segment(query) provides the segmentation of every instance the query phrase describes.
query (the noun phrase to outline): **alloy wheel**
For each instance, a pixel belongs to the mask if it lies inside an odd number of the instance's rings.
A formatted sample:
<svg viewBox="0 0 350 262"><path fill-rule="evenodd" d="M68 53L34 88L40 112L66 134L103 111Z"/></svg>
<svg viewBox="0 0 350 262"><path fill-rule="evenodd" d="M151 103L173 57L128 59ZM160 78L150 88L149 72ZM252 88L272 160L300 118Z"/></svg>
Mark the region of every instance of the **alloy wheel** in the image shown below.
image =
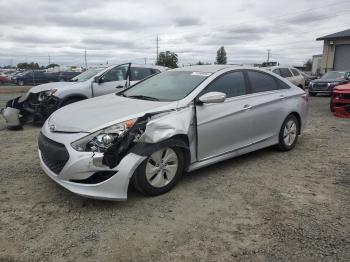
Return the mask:
<svg viewBox="0 0 350 262"><path fill-rule="evenodd" d="M146 165L146 178L149 183L154 187L159 188L163 187L169 184L174 178L178 170L179 162L178 156L174 150L170 148L164 148L153 153L149 158Z"/></svg>
<svg viewBox="0 0 350 262"><path fill-rule="evenodd" d="M288 146L291 146L294 142L297 136L297 126L294 120L289 120L286 124L284 129L283 136L284 143Z"/></svg>

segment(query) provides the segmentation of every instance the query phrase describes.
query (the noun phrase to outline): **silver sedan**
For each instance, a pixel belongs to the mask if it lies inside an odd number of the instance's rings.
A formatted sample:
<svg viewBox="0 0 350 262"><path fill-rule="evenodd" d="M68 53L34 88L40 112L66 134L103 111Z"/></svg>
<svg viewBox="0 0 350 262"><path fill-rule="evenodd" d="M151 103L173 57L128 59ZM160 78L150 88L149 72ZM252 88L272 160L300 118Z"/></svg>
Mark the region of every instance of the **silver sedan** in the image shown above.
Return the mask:
<svg viewBox="0 0 350 262"><path fill-rule="evenodd" d="M273 146L282 151L293 150L305 125L308 106L308 98L304 91L277 75L257 68L214 65L216 66L196 66L171 70L154 76L140 82L120 93L103 96L76 103L62 108L54 113L46 122L39 137L39 155L42 168L49 177L72 192L88 197L115 200L126 200L129 183L145 195L157 195L167 192L176 185L184 171L192 171L226 159L234 157L263 148Z"/></svg>

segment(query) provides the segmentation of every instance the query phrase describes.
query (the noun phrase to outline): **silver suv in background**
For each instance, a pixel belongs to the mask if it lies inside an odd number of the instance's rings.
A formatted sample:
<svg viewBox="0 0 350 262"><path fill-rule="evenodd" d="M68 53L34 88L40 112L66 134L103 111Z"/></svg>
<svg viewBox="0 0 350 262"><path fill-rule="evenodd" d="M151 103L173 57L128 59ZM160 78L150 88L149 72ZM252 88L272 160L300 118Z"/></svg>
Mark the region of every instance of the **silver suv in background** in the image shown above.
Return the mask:
<svg viewBox="0 0 350 262"><path fill-rule="evenodd" d="M132 85L143 79L155 74L165 71L166 67L150 65L141 65L126 63L127 64L113 65L106 67L98 67L89 69L75 77L69 82L56 82L44 84L32 87L25 95L16 98L7 102L6 108L1 111L7 121L8 128L15 128L20 127L25 122L32 120L36 123L42 123L56 110L62 107L75 102L99 96L122 91ZM15 120L20 117L19 121Z"/></svg>
<svg viewBox="0 0 350 262"><path fill-rule="evenodd" d="M301 73L298 69L292 67L282 66L274 66L276 67L271 67L267 68L267 69L280 76L287 79L289 81L295 85L299 87L304 90L305 90L305 79Z"/></svg>

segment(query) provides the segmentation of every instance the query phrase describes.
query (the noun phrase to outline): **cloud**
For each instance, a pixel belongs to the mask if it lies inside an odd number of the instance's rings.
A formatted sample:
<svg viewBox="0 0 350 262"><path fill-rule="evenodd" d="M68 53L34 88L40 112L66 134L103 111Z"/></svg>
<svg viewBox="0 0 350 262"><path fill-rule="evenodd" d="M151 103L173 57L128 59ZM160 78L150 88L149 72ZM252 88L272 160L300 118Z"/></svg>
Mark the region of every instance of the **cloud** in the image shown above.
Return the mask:
<svg viewBox="0 0 350 262"><path fill-rule="evenodd" d="M311 1L299 0L293 2L244 0L222 0L218 3L210 0L195 1L181 0L171 2L164 0L135 1L123 0L62 0L58 1L46 0L27 1L23 0L13 0L9 1L0 1L0 65L6 60L22 61L26 58L43 64L47 63L47 54L51 54L51 59L58 63L83 64L83 52L86 47L91 63L101 63L107 60L118 62L135 60L139 62L146 57L148 61L154 61L156 52L155 37L158 33L160 38L159 51L169 50L179 53L180 64L201 61L213 62L218 48L224 44L230 62L259 61L266 59L266 49L272 49L272 55L282 63L299 63L312 55L322 52L322 42L314 40L320 36L346 29L346 2L332 4L332 0L319 0L316 7Z"/></svg>
<svg viewBox="0 0 350 262"><path fill-rule="evenodd" d="M59 37L45 36L39 36L32 34L23 34L21 35L11 35L7 37L7 40L10 40L17 43L28 44L52 44L67 43L70 41L67 39Z"/></svg>
<svg viewBox="0 0 350 262"><path fill-rule="evenodd" d="M198 18L190 16L182 16L174 18L175 25L181 27L189 26L193 26L201 24L201 20Z"/></svg>
<svg viewBox="0 0 350 262"><path fill-rule="evenodd" d="M327 20L331 17L333 17L331 15L327 13L315 12L309 12L311 13L303 14L305 13L301 14L285 19L285 23L290 23L296 25L302 25L319 22L322 21Z"/></svg>

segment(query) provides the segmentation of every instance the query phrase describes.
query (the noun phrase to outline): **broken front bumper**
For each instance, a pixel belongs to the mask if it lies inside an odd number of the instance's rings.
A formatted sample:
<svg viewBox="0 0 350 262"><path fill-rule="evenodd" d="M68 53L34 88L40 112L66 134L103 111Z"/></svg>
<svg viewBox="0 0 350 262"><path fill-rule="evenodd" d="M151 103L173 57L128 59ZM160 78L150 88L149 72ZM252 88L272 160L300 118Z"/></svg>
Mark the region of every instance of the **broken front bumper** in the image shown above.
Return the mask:
<svg viewBox="0 0 350 262"><path fill-rule="evenodd" d="M87 134L77 133L53 133L48 130L48 126L45 124L40 135L45 137L39 139L39 152L40 164L45 173L56 182L70 191L83 196L92 198L114 200L126 200L129 182L136 169L146 157L131 153L127 154L119 163L117 166L112 169L102 164L103 153L79 152L73 149L70 144L74 141ZM102 176L108 172L107 180L103 177L96 180L90 179L100 175ZM69 157L65 157L65 150L67 155Z"/></svg>

